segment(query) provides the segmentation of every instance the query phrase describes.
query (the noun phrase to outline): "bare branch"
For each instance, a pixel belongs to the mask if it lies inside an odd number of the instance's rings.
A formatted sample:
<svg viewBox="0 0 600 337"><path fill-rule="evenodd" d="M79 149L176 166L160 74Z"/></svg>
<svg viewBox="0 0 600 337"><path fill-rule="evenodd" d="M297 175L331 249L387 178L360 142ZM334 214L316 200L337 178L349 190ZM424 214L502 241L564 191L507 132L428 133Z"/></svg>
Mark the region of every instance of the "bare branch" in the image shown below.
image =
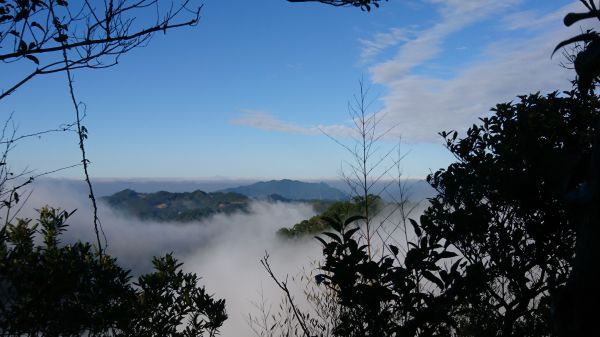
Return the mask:
<svg viewBox="0 0 600 337"><path fill-rule="evenodd" d="M274 274L270 265L268 261L269 257L268 253L265 252L265 256L260 261L263 266L271 278L276 284L285 294L288 300L293 311L294 315L296 319L299 323L304 333L305 337L310 337L310 333L307 327L306 323L303 318L294 302L293 298L287 286L287 277L285 281L280 281Z"/></svg>

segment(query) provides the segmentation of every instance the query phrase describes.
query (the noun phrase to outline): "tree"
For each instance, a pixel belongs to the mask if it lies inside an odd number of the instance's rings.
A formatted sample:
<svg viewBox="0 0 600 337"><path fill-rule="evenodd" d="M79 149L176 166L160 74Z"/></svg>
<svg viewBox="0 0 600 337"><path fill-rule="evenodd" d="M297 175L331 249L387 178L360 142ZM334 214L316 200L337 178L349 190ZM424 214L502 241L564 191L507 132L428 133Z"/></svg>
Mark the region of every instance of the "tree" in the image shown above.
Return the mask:
<svg viewBox="0 0 600 337"><path fill-rule="evenodd" d="M67 227L66 221L72 213L50 208L42 208L39 212L39 220L33 225L29 219L21 219L0 230L0 336L80 336L85 334L92 336L215 336L227 317L224 300L216 300L198 285L199 278L194 273L184 273L181 269L181 264L169 254L153 260L155 271L138 277L137 282L131 282L130 272L121 268L114 257L100 254L88 243L61 244L60 237ZM42 244L36 244L39 235Z"/></svg>
<svg viewBox="0 0 600 337"><path fill-rule="evenodd" d="M581 206L569 200L585 182L592 151L593 126L600 117L600 103L596 96L584 98L575 91L561 94L519 96L519 102L496 105L493 116L481 119L481 125L472 125L464 138L458 138L458 132L442 132L448 148L457 158L457 162L429 176L428 181L439 192L418 222L411 220L417 239L409 243L409 250L403 257L396 246L389 246L391 253L378 259L369 259L364 241L356 237L357 229L352 227L352 219L333 221L332 226L336 231L321 238L324 260L317 281L335 292L341 314L333 335L390 336L428 336L447 335L470 336L541 336L554 335L551 314L555 294L563 292L572 268L575 251L575 228L581 217Z"/></svg>
<svg viewBox="0 0 600 337"><path fill-rule="evenodd" d="M113 0L101 2L85 1L70 3L64 0L4 0L0 4L0 61L6 64L23 61L30 62L35 69L14 83L2 86L1 99L9 95L36 76L84 68L96 69L109 67L117 64L120 57L127 52L148 42L153 33L184 26L192 26L198 24L201 7L188 9L189 1L167 5L157 0ZM155 20L142 21L149 14Z"/></svg>
<svg viewBox="0 0 600 337"><path fill-rule="evenodd" d="M439 280L434 274L441 270L435 263L454 255L436 242L418 244L407 252L410 236L406 227L411 210L406 204L406 191L401 179L400 162L403 157L398 144L384 148L383 140L391 129L381 129L382 116L371 108L375 102L369 98L369 91L360 80L359 91L348 104L349 115L354 124L349 142L327 135L345 149L351 158L343 163L343 178L351 191L352 201L335 205L327 212L279 233L293 237L303 231L328 229L318 239L323 245L323 261L319 261L316 272L308 276L321 288L306 286L305 291L306 298L312 306L312 310L304 311L297 306L285 281L278 279L271 268L266 257L261 261L270 276L287 297L281 309L290 313L286 322L293 318L299 328L295 331L305 336L380 336L412 333L427 326L430 333L445 331L447 315L442 313L424 284L426 279ZM393 196L389 191L397 182L401 198L391 203L384 202L380 195ZM289 331L288 325L273 324L283 332ZM391 180L391 171L398 169L398 175ZM254 318L254 325L267 326ZM424 316L436 318L422 323ZM280 311L277 317L284 316ZM408 263L402 265L404 258ZM419 232L417 240L422 238Z"/></svg>
<svg viewBox="0 0 600 337"><path fill-rule="evenodd" d="M79 69L99 69L114 66L124 54L137 47L146 45L153 33L198 24L201 7L190 8L188 0L167 3L156 0L120 0L67 2L63 0L0 0L0 60L6 67L16 63L29 63L31 69L20 78L1 85L0 101L39 75L64 72L75 113L75 122L50 130L19 136L10 127L11 117L7 119L0 135L0 144L4 147L0 161L0 207L4 212L4 221L0 228L0 335L5 336L101 336L181 336L216 335L226 316L223 300L216 300L197 284L199 279L195 274L182 272L180 264L170 255L154 259L155 272L140 276L134 284L128 272L103 250L95 197L89 176L84 141L88 135L82 120L84 116L74 90L72 72ZM88 243L60 244L60 235L66 228L65 222L71 213L48 208L41 209L39 221L32 226L30 219L17 219L12 211L23 198L21 190L35 179L28 172L12 173L7 157L15 143L21 139L46 133L72 131L77 133L82 156L81 161L94 211L94 225L97 241L95 246ZM41 236L43 245L35 245Z"/></svg>
<svg viewBox="0 0 600 337"><path fill-rule="evenodd" d="M81 111L81 103L76 98L73 82L72 71L85 68L92 69L100 69L116 65L120 57L135 48L146 44L155 32L162 32L179 27L196 25L199 20L201 7L189 8L189 0L166 4L158 0L113 0L101 2L84 1L73 3L62 0L5 0L0 2L0 60L6 65L24 62L31 63L31 69L13 82L1 86L0 101L34 78L40 75L65 72L70 96L75 113L75 122L59 130L49 130L36 133L27 136L39 135L48 131L70 131L74 129L78 136L78 143L81 153L81 162L93 209L93 219L96 236L96 247L102 254L101 224L97 214L96 199L88 170L89 162L85 149L84 143L88 136L87 130L82 123L85 113ZM5 137L6 126L0 139L7 145L0 166L0 194L5 194L2 200L8 211L18 202L22 188L33 181L33 177L25 177L24 172L6 179L6 174L11 173L7 161L7 155L14 142L22 137ZM16 181L19 177L25 178L20 182ZM13 186L5 186L10 180Z"/></svg>
<svg viewBox="0 0 600 337"><path fill-rule="evenodd" d="M595 124L593 147L587 179L576 197L577 203L583 206L581 211L583 215L577 227L577 241L575 266L569 281L569 285L562 295L558 297L558 310L556 315L557 321L564 323L559 326L558 332L562 336L581 336L595 327L595 315L591 309L600 299L597 294L596 283L598 276L597 262L600 258L600 251L597 247L597 242L600 237L600 216L598 208L600 201L600 119ZM561 42L557 46L554 51L573 43L584 42L584 47L576 48L574 54L571 58L578 77L576 82L580 91L584 94L592 93L600 80L600 36L598 32L591 30ZM592 19L600 19L600 11L593 0L579 0L586 8L588 12L578 13L568 13L564 19L564 24L568 27L581 20Z"/></svg>
<svg viewBox="0 0 600 337"><path fill-rule="evenodd" d="M555 47L553 54L558 50L568 45L576 43L583 42L584 46L573 55L572 59L574 68L578 76L577 82L580 92L585 93L594 88L594 83L598 82L600 74L600 36L598 32L590 29L584 33L578 35L561 42ZM587 8L588 12L578 13L568 13L564 18L564 24L568 27L582 20L591 19L595 18L600 20L600 12L593 0L579 0Z"/></svg>
<svg viewBox="0 0 600 337"><path fill-rule="evenodd" d="M365 223L360 232L365 238L369 257L372 256L373 243L376 238L380 238L383 244L401 224L390 221L393 214L399 210L403 213L405 204L405 187L402 183L401 172L399 164L404 156L400 151L400 144L384 147L382 143L394 126L381 130L381 124L384 117L380 111L373 109L374 99L370 98L368 87L360 79L359 84L359 91L347 105L348 114L353 123L349 141L341 140L330 135L323 131L323 133L343 148L350 158L342 162L341 174L344 181L350 190L352 201L358 205L362 216L361 222ZM375 217L381 215L384 209L380 202L382 195L388 195L393 198L396 206L386 210L388 214L383 215L379 222L375 222ZM398 201L390 191L396 183L401 197ZM391 174L395 168L399 171L396 177ZM385 226L391 224L392 228L388 230ZM406 213L401 216L405 221ZM346 214L346 218L355 214ZM394 157L397 152L398 157Z"/></svg>
<svg viewBox="0 0 600 337"><path fill-rule="evenodd" d="M286 1L295 3L306 2L316 2L334 6L337 7L342 7L349 6L358 7L364 11L370 11L373 6L379 8L381 0L288 0ZM389 0L384 0L387 1Z"/></svg>
<svg viewBox="0 0 600 337"><path fill-rule="evenodd" d="M364 214L365 212L364 208L365 204L361 197L356 196L349 201L339 201L327 204L327 208L318 214L308 219L302 221L289 228L281 228L276 232L281 238L294 239L303 238L309 235L317 235L330 229L326 220L328 218L347 218L352 216ZM382 208L384 203L379 196L369 195L367 204L371 210L372 214L377 212ZM312 208L316 208L314 204Z"/></svg>
<svg viewBox="0 0 600 337"><path fill-rule="evenodd" d="M482 125L472 125L464 139L457 139L457 132L443 133L448 148L459 161L429 176L428 180L438 193L425 213L422 223L424 231L429 235L442 236L466 261L464 268L478 268L482 272L474 288L482 291L465 293L468 309L464 314L468 317L486 312L495 319L486 325L493 331L501 331L501 336L547 335L552 333L549 317L545 317L551 294L561 291L565 286L573 263L576 226L581 216L581 205L573 205L569 199L585 182L591 154L594 131L592 127L599 118L600 107L597 97L586 99L574 90L563 95L552 93L544 97L537 94L519 97L520 102L496 105L494 116L481 119Z"/></svg>

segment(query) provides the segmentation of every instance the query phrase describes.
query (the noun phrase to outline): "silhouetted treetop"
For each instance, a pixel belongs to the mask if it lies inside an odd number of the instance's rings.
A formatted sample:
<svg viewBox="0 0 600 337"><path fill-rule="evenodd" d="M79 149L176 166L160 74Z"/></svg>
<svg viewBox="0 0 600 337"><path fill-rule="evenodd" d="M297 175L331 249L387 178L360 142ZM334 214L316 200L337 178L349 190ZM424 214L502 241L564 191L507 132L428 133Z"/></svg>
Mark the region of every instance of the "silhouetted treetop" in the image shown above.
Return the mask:
<svg viewBox="0 0 600 337"><path fill-rule="evenodd" d="M379 8L381 0L287 0L288 2L292 2L296 3L301 2L316 2L334 6L338 7L349 6L360 7L364 11L370 11L373 6ZM383 1L389 1L385 0Z"/></svg>
<svg viewBox="0 0 600 337"><path fill-rule="evenodd" d="M61 235L67 228L66 221L72 213L45 207L40 210L39 218L35 223L28 219L19 219L14 223L0 229L0 336L11 336L159 336L179 337L190 336L216 336L227 317L224 300L214 298L199 284L199 278L196 274L183 272L181 265L171 254L153 258L154 271L140 276L133 282L129 271L119 266L116 259L105 254L99 255L91 244L82 242L67 244L61 243Z"/></svg>
<svg viewBox="0 0 600 337"><path fill-rule="evenodd" d="M158 0L146 0L74 1L70 3L64 0L2 0L0 4L0 62L9 63L27 58L36 68L15 83L1 85L0 100L8 95L35 76L79 68L102 68L109 67L117 63L120 56L133 48L145 45L153 33L159 31L165 32L172 28L195 25L199 20L201 6L192 8L189 0L167 2Z"/></svg>
<svg viewBox="0 0 600 337"><path fill-rule="evenodd" d="M583 47L576 52L572 59L574 68L578 76L577 83L580 91L585 94L591 89L593 89L593 83L598 81L600 74L600 34L592 29L590 29L585 32L576 36L570 38L559 43L556 47L553 53L562 48L568 45L579 43L583 43ZM600 20L600 12L593 0L579 0L587 8L588 12L576 13L569 13L565 16L563 21L566 26L570 26L582 20L591 19L596 19Z"/></svg>

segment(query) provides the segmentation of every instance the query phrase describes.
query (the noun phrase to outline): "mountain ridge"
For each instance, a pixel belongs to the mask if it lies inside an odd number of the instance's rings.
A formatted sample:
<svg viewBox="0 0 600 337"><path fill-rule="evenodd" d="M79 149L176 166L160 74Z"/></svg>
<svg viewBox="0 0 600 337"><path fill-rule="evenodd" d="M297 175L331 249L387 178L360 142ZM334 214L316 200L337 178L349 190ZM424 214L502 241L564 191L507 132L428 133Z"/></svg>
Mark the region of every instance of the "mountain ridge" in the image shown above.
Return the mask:
<svg viewBox="0 0 600 337"><path fill-rule="evenodd" d="M181 222L201 220L212 215L220 213L229 214L238 211L247 211L248 206L250 199L243 195L235 193L211 192L208 193L200 190L189 192L174 192L160 191L152 193L140 193L130 189L125 189L112 195L100 198L114 209L118 210L145 220L166 221L177 221Z"/></svg>
<svg viewBox="0 0 600 337"><path fill-rule="evenodd" d="M322 182L315 183L313 182L304 182L296 180L286 179L279 180L261 181L252 184L218 190L221 192L231 192L241 194L251 198L262 199L267 198L272 195L276 195L286 199L299 201L306 200L331 200L335 201L344 200L348 198L346 194L338 189L332 187L326 183Z"/></svg>

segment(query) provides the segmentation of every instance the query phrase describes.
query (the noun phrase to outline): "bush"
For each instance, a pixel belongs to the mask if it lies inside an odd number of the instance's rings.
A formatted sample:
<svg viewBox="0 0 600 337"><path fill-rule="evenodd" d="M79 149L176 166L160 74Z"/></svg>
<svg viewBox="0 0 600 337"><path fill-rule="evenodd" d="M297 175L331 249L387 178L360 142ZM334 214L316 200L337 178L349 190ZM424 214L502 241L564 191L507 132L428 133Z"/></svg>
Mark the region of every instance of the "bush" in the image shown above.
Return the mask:
<svg viewBox="0 0 600 337"><path fill-rule="evenodd" d="M60 237L67 227L66 221L72 213L46 207L39 210L39 220L34 224L28 219L18 219L15 224L9 224L0 230L0 336L80 336L84 334L91 336L215 336L227 317L224 300L216 300L197 284L199 279L194 273L183 273L181 265L171 254L153 260L155 271L141 276L135 283L131 281L130 271L119 266L116 259L105 254L100 254L88 243L61 244ZM42 242L36 245L39 234Z"/></svg>

